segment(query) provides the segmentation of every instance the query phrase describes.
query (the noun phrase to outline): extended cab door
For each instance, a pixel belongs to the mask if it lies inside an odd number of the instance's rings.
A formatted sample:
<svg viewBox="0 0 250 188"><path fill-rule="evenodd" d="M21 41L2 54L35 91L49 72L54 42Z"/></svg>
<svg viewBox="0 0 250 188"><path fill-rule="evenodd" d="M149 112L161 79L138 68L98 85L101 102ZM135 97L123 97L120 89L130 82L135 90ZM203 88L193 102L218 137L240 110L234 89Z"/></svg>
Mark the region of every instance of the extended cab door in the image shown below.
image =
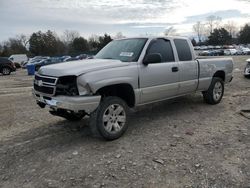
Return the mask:
<svg viewBox="0 0 250 188"><path fill-rule="evenodd" d="M154 63L150 63L147 65L141 64L139 70L139 79L141 91L141 103L147 103L168 98L177 95L178 91L179 77L178 66L178 62L175 61L172 45L170 40L159 38L160 39L155 39L151 41L146 52L146 57L148 54L152 54L159 53L162 58L161 62Z"/></svg>
<svg viewBox="0 0 250 188"><path fill-rule="evenodd" d="M174 42L178 56L179 66L179 88L178 95L188 94L189 93L193 92L197 89L198 81L198 61L195 60L193 49L191 42L185 39L174 39Z"/></svg>

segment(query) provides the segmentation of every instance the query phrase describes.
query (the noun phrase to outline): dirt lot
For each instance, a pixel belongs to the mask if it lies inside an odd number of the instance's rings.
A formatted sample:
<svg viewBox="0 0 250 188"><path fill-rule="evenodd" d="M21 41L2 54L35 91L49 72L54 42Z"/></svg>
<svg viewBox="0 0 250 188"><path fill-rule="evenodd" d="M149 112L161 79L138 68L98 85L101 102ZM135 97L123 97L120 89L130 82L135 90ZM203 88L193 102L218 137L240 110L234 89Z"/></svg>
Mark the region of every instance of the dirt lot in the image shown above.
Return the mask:
<svg viewBox="0 0 250 188"><path fill-rule="evenodd" d="M250 123L249 114L239 114L242 108L250 109L250 79L244 78L242 74L247 56L242 57L238 56L235 60L234 80L226 86L225 95L221 103L214 106L205 104L200 93L140 108L133 113L129 128L125 135L121 138L112 142L108 142L92 137L88 127L88 119L84 119L80 122L71 123L61 118L51 116L47 110L41 109L36 105L31 95L32 77L26 76L25 70L20 70L9 76L0 76L0 187L106 187L246 187L250 187Z"/></svg>

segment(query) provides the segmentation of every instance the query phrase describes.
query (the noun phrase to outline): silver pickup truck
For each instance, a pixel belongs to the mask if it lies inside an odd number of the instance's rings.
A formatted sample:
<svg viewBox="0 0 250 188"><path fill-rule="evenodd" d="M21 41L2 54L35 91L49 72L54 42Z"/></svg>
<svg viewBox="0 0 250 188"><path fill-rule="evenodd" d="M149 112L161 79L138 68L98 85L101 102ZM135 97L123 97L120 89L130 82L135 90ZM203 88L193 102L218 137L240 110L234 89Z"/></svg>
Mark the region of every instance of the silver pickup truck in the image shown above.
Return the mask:
<svg viewBox="0 0 250 188"><path fill-rule="evenodd" d="M201 59L196 59L192 44L189 39L178 37L147 37L143 38L130 38L112 41L99 52L93 59L70 62L42 67L35 76L33 93L38 105L43 108L48 106L52 115L60 116L72 121L80 120L86 115L90 115L90 125L92 130L108 140L118 139L125 132L128 126L129 109L141 105L147 104L197 92L202 92L205 101L209 104L216 104L220 102L223 96L224 90L224 84L232 80L233 62L231 58Z"/></svg>

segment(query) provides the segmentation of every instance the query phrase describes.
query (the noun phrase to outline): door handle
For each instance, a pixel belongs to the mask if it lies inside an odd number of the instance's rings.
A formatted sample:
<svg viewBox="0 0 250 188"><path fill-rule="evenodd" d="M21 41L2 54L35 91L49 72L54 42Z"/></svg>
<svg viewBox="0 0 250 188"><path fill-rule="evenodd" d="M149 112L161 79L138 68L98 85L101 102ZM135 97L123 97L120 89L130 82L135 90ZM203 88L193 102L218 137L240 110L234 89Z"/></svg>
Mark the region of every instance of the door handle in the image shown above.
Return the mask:
<svg viewBox="0 0 250 188"><path fill-rule="evenodd" d="M179 70L179 68L177 67L172 67L172 72L178 72Z"/></svg>

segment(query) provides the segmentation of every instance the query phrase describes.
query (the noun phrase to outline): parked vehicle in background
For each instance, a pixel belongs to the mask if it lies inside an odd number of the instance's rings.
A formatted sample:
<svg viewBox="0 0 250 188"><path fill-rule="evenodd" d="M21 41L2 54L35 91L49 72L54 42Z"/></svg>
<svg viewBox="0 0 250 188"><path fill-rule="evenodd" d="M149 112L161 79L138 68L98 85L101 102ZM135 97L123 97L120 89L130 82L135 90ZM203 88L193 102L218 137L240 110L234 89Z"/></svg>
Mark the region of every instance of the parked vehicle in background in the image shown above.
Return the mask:
<svg viewBox="0 0 250 188"><path fill-rule="evenodd" d="M210 51L209 50L206 50L202 51L198 54L201 56L209 56L210 55Z"/></svg>
<svg viewBox="0 0 250 188"><path fill-rule="evenodd" d="M64 59L64 62L74 61L81 60L79 58L75 57L72 57Z"/></svg>
<svg viewBox="0 0 250 188"><path fill-rule="evenodd" d="M247 59L246 62L247 62L246 66L244 70L244 76L248 78L250 78L250 59Z"/></svg>
<svg viewBox="0 0 250 188"><path fill-rule="evenodd" d="M90 115L90 126L93 131L108 140L113 140L121 137L128 127L129 112L129 108L131 108L188 94L195 92L202 92L205 102L214 105L220 103L224 93L224 84L232 81L233 62L232 58L219 58L197 59L195 55L191 41L189 39L180 37L161 37L157 38L151 37L143 38L131 38L112 41L97 54L94 59L89 59L82 61L78 61L42 67L35 76L33 93L38 105L42 108L48 106L52 115L59 116L67 119L73 121L81 120L85 115Z"/></svg>
<svg viewBox="0 0 250 188"><path fill-rule="evenodd" d="M224 50L222 49L215 49L217 50L213 50L214 57L215 56L223 56L224 54Z"/></svg>
<svg viewBox="0 0 250 188"><path fill-rule="evenodd" d="M86 59L88 58L88 55L86 54L81 54L75 57L79 59L81 59L79 60Z"/></svg>
<svg viewBox="0 0 250 188"><path fill-rule="evenodd" d="M28 58L26 54L14 54L10 56L9 59L10 60L15 63L16 67L19 68L21 67L21 63L25 61L28 61Z"/></svg>
<svg viewBox="0 0 250 188"><path fill-rule="evenodd" d="M238 51L235 49L225 49L224 51L224 55L237 55Z"/></svg>
<svg viewBox="0 0 250 188"><path fill-rule="evenodd" d="M46 56L37 56L33 58L28 59L30 60L26 62L25 61L22 65L22 68L26 68L27 65L34 64L39 62L43 60L50 59L50 57Z"/></svg>
<svg viewBox="0 0 250 188"><path fill-rule="evenodd" d="M10 60L6 58L0 57L0 73L2 73L4 75L9 75L10 73L15 71L16 69L15 64Z"/></svg>
<svg viewBox="0 0 250 188"><path fill-rule="evenodd" d="M243 47L242 49L241 47L242 54L245 55L250 55L250 49L248 48Z"/></svg>
<svg viewBox="0 0 250 188"><path fill-rule="evenodd" d="M205 50L200 52L199 55L202 56L219 56L224 55L224 50L219 49L221 50L218 49L216 50Z"/></svg>
<svg viewBox="0 0 250 188"><path fill-rule="evenodd" d="M61 55L60 60L63 61L66 59L71 58L71 56L62 56Z"/></svg>
<svg viewBox="0 0 250 188"><path fill-rule="evenodd" d="M44 59L37 62L34 62L33 65L35 65L35 71L38 71L40 67L53 64L60 63L62 62L60 58L50 58L48 59Z"/></svg>

